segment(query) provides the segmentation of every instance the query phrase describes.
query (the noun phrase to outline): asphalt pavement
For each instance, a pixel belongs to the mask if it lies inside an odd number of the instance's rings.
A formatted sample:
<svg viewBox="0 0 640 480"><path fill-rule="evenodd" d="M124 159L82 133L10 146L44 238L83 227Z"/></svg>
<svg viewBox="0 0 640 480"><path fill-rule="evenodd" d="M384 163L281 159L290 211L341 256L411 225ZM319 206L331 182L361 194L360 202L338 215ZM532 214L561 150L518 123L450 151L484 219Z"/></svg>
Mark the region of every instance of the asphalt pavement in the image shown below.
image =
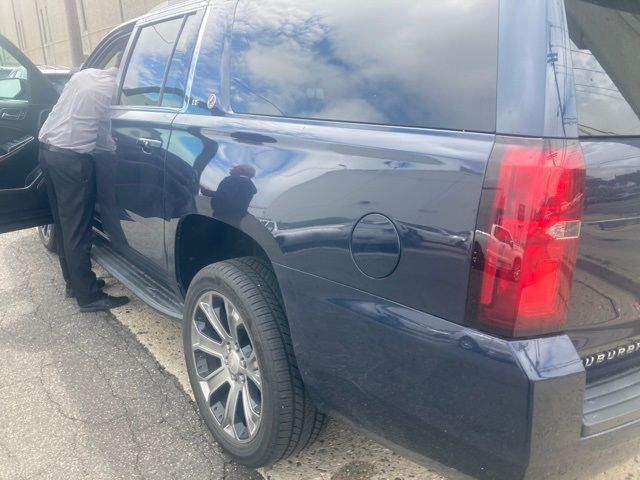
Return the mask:
<svg viewBox="0 0 640 480"><path fill-rule="evenodd" d="M179 384L114 316L108 313L80 314L72 301L65 299L55 257L45 253L33 231L4 235L0 240L0 478L9 480L22 479L222 479L229 480L262 478L259 474L232 463L209 436L198 415L195 406Z"/></svg>
<svg viewBox="0 0 640 480"><path fill-rule="evenodd" d="M243 467L230 460L215 443L198 415L192 399L183 358L179 324L154 311L135 298L126 306L109 313L79 313L73 301L64 298L63 284L55 256L44 251L34 230L0 235L0 479L118 479L317 480L457 480L463 476L434 462L424 461L419 465L367 438L340 422L332 420L317 442L298 456L257 472ZM640 456L595 478L599 480L640 479ZM97 266L96 271L106 279L109 294L131 294Z"/></svg>

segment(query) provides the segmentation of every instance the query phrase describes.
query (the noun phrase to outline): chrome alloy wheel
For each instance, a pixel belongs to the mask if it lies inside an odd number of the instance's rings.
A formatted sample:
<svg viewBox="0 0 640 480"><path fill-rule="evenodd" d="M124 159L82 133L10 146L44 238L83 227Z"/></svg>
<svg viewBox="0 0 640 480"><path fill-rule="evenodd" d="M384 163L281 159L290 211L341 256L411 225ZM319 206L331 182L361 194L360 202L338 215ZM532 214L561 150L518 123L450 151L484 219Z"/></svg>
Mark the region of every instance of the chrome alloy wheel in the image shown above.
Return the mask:
<svg viewBox="0 0 640 480"><path fill-rule="evenodd" d="M198 377L198 385L201 390L215 420L220 427L231 439L241 443L250 441L255 435L260 425L262 408L262 393L260 369L254 346L247 328L239 312L227 298L215 291L209 291L202 294L198 300L191 321L191 348Z"/></svg>

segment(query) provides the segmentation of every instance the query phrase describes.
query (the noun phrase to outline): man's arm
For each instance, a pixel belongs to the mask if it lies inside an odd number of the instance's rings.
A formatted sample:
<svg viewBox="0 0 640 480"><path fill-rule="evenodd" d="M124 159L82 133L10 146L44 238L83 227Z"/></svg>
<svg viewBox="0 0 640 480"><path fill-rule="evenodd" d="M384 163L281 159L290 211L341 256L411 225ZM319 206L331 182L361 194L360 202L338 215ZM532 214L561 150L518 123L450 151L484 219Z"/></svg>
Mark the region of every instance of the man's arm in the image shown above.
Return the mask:
<svg viewBox="0 0 640 480"><path fill-rule="evenodd" d="M87 97L85 100L85 114L96 121L88 123L86 134L90 141L90 147L91 151L95 150L98 138L98 133L109 135L110 132L103 130L106 128L110 130L109 126L108 113L111 102L111 97L98 90L92 90L87 92Z"/></svg>

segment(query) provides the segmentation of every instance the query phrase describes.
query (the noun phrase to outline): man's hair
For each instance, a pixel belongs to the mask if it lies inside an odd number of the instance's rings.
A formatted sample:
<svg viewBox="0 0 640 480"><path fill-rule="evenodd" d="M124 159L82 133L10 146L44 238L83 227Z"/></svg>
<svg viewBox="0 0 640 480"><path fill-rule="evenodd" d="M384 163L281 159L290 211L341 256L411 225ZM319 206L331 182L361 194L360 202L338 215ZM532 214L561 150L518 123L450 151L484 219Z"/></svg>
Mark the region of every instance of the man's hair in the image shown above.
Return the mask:
<svg viewBox="0 0 640 480"><path fill-rule="evenodd" d="M241 176L251 178L255 176L256 172L255 168L251 165L245 164L241 164L233 167L230 171L230 176Z"/></svg>

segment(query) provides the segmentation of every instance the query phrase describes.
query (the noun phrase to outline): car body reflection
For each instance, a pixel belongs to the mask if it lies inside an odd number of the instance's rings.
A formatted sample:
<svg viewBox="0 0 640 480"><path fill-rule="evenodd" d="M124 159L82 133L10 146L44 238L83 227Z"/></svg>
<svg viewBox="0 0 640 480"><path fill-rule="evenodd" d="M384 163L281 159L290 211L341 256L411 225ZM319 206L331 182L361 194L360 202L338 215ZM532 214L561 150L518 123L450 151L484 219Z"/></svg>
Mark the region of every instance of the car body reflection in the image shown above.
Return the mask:
<svg viewBox="0 0 640 480"><path fill-rule="evenodd" d="M509 230L499 225L493 224L490 233L479 230L475 232L473 257L473 261L476 268L483 269L488 265L497 270L499 274L510 276L513 280L517 281L521 273L523 253L523 248L515 242L512 235Z"/></svg>
<svg viewBox="0 0 640 480"><path fill-rule="evenodd" d="M233 167L230 171L228 176L223 179L219 184L216 190L209 190L205 187L201 187L201 191L203 195L211 198L211 206L214 213L219 219L238 220L247 214L248 208L254 195L258 192L251 179L255 176L255 169L252 165L242 164Z"/></svg>

